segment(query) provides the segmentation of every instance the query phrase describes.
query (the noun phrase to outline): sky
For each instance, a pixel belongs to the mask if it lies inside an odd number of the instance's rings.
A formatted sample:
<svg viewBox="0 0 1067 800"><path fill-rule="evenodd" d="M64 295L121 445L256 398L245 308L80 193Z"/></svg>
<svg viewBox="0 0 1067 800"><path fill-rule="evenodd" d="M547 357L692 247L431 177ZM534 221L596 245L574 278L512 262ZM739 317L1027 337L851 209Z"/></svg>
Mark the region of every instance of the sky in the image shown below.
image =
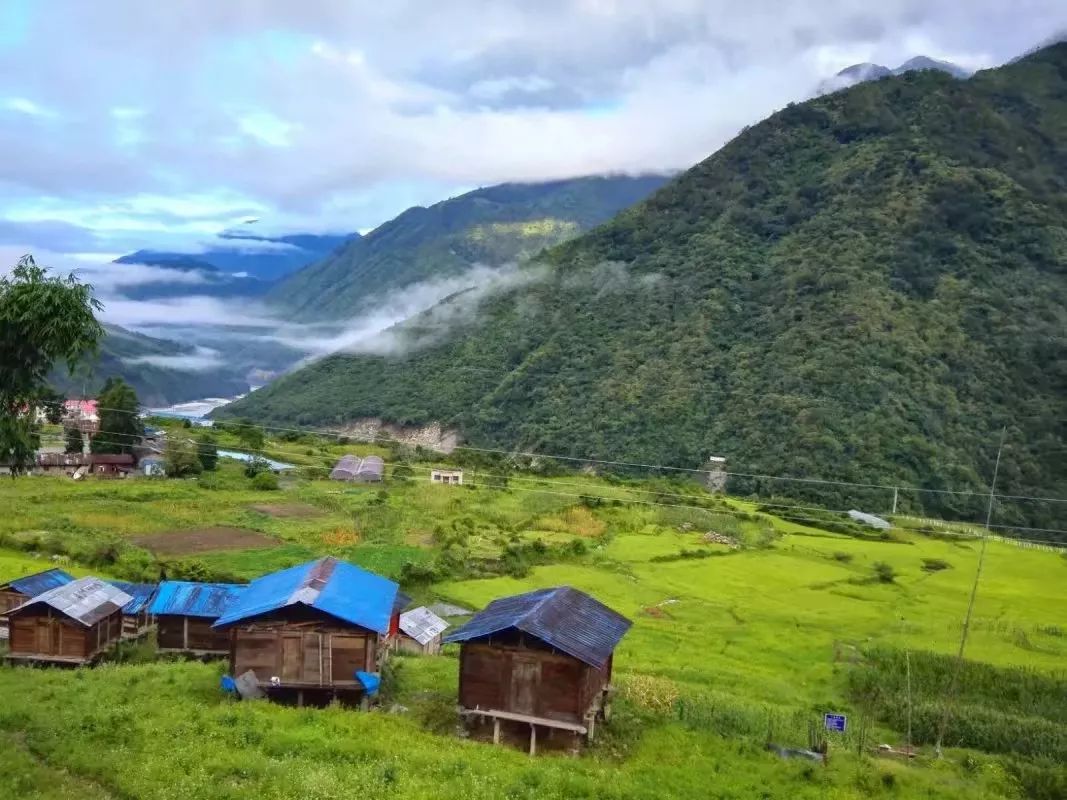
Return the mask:
<svg viewBox="0 0 1067 800"><path fill-rule="evenodd" d="M636 173L684 168L709 155L740 130L791 101L808 98L820 81L852 63L871 61L894 66L919 53L978 69L1002 63L1067 27L1067 4L1061 0L747 0L573 0L356 3L352 0L144 2L140 0L0 0L0 252L41 250L98 263L142 247L193 252L216 242L218 234L254 216L261 232L365 232L414 204L428 204L479 186L510 180L540 180L606 172Z"/></svg>

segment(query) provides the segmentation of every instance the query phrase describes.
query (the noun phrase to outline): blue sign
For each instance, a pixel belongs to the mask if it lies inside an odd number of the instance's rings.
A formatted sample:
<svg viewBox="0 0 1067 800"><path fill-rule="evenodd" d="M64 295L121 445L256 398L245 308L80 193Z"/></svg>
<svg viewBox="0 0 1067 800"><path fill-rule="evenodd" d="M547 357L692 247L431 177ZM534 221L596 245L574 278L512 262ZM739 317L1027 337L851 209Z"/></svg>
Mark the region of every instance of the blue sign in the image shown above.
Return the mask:
<svg viewBox="0 0 1067 800"><path fill-rule="evenodd" d="M827 730L845 733L847 726L847 716L843 714L838 714L826 713L824 716L824 725Z"/></svg>

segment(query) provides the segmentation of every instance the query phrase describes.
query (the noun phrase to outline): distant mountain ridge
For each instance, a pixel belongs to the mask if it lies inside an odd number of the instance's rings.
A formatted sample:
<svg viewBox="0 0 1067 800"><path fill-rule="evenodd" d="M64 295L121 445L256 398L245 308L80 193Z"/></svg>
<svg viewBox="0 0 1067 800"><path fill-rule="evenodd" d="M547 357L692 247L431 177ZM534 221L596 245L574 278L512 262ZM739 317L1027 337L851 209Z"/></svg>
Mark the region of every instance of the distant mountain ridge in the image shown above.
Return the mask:
<svg viewBox="0 0 1067 800"><path fill-rule="evenodd" d="M572 238L604 222L623 209L639 201L669 180L665 175L626 176L593 176L538 183L508 183L483 188L425 207L412 207L359 239L354 239L324 258L289 276L270 291L266 299L305 319L340 318L352 315L365 308L368 299L422 280L444 278L460 274L477 263L493 267L530 258L543 249Z"/></svg>
<svg viewBox="0 0 1067 800"><path fill-rule="evenodd" d="M894 69L878 64L867 62L852 65L841 70L833 77L822 82L818 87L817 94L822 95L853 86L860 83L915 71L933 70L943 72L959 79L965 79L973 75L971 71L950 62L936 59L921 55L910 59Z"/></svg>
<svg viewBox="0 0 1067 800"><path fill-rule="evenodd" d="M412 425L436 422L457 429L475 446L551 453L570 457L700 468L713 453L751 475L791 475L928 490L901 500L910 512L981 519L1002 428L1011 445L1000 464L998 489L1007 495L1067 496L1067 163L1067 43L961 82L933 69L868 82L789 107L745 131L719 151L609 222L544 254L540 279L488 297L469 313L453 314L447 334L433 329L449 308L433 309L394 330L390 355L335 354L280 379L217 413L273 424L331 425L368 417ZM999 502L994 523L1063 530L1067 508ZM770 482L764 491L797 493L826 504L864 502L886 509L891 498L883 491L858 492Z"/></svg>

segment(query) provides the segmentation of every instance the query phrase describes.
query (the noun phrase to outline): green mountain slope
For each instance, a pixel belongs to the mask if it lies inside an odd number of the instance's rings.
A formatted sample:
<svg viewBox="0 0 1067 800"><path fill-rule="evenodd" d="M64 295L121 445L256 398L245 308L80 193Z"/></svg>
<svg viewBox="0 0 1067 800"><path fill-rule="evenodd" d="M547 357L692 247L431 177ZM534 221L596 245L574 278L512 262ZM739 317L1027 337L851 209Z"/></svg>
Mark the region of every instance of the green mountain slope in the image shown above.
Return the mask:
<svg viewBox="0 0 1067 800"><path fill-rule="evenodd" d="M490 300L449 335L402 357L335 355L286 377L226 410L259 419L325 425L373 414L404 422L447 421L479 445L526 448L583 457L696 467L710 454L726 455L735 471L986 492L1001 426L1008 426L999 492L1067 494L1067 43L962 82L931 70L889 78L789 107L741 134L727 146L612 222L547 253L548 277ZM957 495L903 493L900 507L984 517L984 499ZM999 520L1064 528L1064 505L1019 503L997 510ZM443 315L438 308L397 333L412 340ZM885 490L868 492L873 508L889 508ZM853 494L823 492L828 502L852 502ZM803 484L763 486L797 495Z"/></svg>
<svg viewBox="0 0 1067 800"><path fill-rule="evenodd" d="M106 334L96 358L81 367L72 375L61 369L51 377L51 385L70 396L96 394L108 377L120 376L134 387L142 404L149 406L163 406L213 396L229 397L248 391L248 382L227 367L188 368L188 364L196 364L197 348L168 340L150 337L113 325L105 325Z"/></svg>
<svg viewBox="0 0 1067 800"><path fill-rule="evenodd" d="M366 299L420 280L457 275L476 263L494 266L525 259L610 219L617 212L641 200L666 182L666 176L601 176L532 184L504 184L481 189L430 206L411 208L360 239L356 239L286 279L266 298L305 318L352 316Z"/></svg>

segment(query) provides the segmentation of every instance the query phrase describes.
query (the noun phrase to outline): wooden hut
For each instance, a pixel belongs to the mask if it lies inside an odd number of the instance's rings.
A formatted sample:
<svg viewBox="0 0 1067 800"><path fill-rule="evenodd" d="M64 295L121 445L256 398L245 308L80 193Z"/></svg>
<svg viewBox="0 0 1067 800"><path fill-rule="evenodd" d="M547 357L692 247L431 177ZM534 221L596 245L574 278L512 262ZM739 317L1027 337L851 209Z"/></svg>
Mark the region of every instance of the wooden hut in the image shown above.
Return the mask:
<svg viewBox="0 0 1067 800"><path fill-rule="evenodd" d="M162 653L181 653L202 657L226 657L230 652L229 632L213 628L213 624L246 589L246 585L165 581L160 584L148 608L148 612L156 621L158 651Z"/></svg>
<svg viewBox="0 0 1067 800"><path fill-rule="evenodd" d="M361 699L377 690L373 674L378 672L384 651L380 644L398 624L398 586L394 582L334 558L327 557L262 577L254 582L215 624L215 628L231 635L230 666L234 677L253 672L255 684L270 696L295 699L301 705L306 699L319 701L338 696Z"/></svg>
<svg viewBox="0 0 1067 800"><path fill-rule="evenodd" d="M29 600L49 590L73 582L74 578L63 570L54 568L11 580L0 585L0 638L7 638L8 634L7 612L23 604Z"/></svg>
<svg viewBox="0 0 1067 800"><path fill-rule="evenodd" d="M579 736L593 737L597 718L606 717L614 649L632 623L586 594L569 587L557 587L496 600L460 628L447 635L443 641L461 643L459 690L460 713L470 720L484 724L492 720L494 741L500 740L502 726L529 728L531 755L536 751L538 730L569 732L576 744Z"/></svg>
<svg viewBox="0 0 1067 800"><path fill-rule="evenodd" d="M131 597L131 601L123 608L123 638L138 638L147 632L152 623L152 617L148 610L150 602L157 588L156 584L145 584L116 581L110 582Z"/></svg>
<svg viewBox="0 0 1067 800"><path fill-rule="evenodd" d="M44 592L9 612L10 628L8 660L74 665L88 664L112 647L122 636L122 609L132 598L117 588L97 578L82 578Z"/></svg>
<svg viewBox="0 0 1067 800"><path fill-rule="evenodd" d="M425 607L419 607L400 614L397 634L393 639L395 649L402 652L433 655L440 653L441 647L441 635L450 626L446 621Z"/></svg>

